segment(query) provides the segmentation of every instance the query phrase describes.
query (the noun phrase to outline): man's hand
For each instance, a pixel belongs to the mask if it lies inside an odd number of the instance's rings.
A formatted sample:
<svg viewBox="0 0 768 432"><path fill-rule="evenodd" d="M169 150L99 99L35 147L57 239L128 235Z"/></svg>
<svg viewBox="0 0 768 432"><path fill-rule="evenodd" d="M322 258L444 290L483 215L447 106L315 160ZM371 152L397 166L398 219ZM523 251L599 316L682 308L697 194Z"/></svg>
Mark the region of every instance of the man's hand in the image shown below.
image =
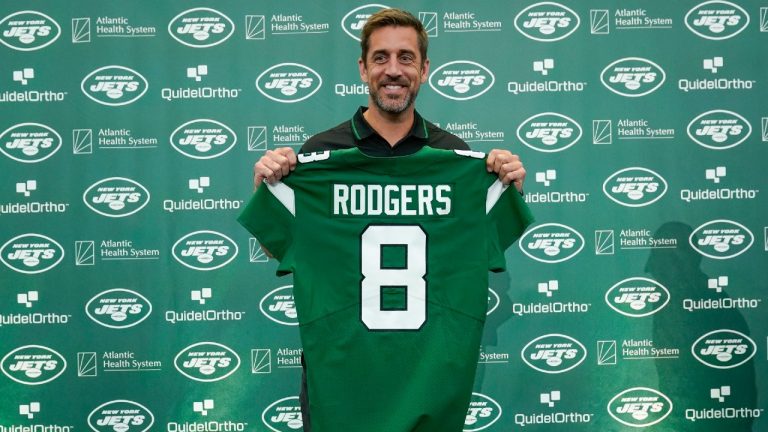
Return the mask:
<svg viewBox="0 0 768 432"><path fill-rule="evenodd" d="M289 147L284 147L273 150L266 151L265 155L260 158L254 166L254 190L256 190L264 180L271 184L285 176L295 169L297 162L297 158L293 149Z"/></svg>
<svg viewBox="0 0 768 432"><path fill-rule="evenodd" d="M520 193L522 193L526 172L518 155L512 154L509 150L492 149L488 155L486 161L488 172L493 172L497 174L500 181L506 185L512 183Z"/></svg>

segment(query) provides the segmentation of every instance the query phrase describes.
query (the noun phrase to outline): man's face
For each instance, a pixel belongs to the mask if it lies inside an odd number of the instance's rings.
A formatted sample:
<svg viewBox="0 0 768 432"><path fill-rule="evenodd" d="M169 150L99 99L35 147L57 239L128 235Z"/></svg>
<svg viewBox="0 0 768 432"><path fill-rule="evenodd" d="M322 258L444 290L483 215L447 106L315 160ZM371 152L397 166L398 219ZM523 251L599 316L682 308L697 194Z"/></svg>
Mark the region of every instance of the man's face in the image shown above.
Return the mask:
<svg viewBox="0 0 768 432"><path fill-rule="evenodd" d="M416 98L421 83L426 82L429 66L428 58L424 62L419 53L417 32L413 28L389 26L376 29L371 35L369 41L369 49L366 60L359 59L360 78L369 85L370 98L379 110L392 114L399 114L411 107Z"/></svg>

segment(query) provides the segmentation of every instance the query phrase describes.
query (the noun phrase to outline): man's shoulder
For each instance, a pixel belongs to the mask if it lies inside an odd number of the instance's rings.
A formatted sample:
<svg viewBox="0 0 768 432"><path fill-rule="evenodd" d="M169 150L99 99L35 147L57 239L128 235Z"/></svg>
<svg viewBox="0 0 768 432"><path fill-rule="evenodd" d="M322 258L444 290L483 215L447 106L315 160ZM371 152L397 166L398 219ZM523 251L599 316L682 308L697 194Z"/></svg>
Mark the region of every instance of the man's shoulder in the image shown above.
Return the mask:
<svg viewBox="0 0 768 432"><path fill-rule="evenodd" d="M350 121L347 120L337 125L314 135L307 140L300 149L300 153L303 153L350 148L355 147L354 140L351 128Z"/></svg>
<svg viewBox="0 0 768 432"><path fill-rule="evenodd" d="M429 145L434 148L453 150L469 150L470 148L466 142L457 136L445 130L430 122L425 120L425 123L428 134Z"/></svg>

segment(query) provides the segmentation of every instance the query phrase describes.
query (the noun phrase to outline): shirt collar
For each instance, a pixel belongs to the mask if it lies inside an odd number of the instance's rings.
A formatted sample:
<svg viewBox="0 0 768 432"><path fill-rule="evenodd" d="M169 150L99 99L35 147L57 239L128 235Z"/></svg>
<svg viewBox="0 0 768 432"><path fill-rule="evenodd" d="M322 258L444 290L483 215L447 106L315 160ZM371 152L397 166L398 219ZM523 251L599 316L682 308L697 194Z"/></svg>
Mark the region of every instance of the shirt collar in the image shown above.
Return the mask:
<svg viewBox="0 0 768 432"><path fill-rule="evenodd" d="M376 132L368 123L364 118L363 114L368 108L361 105L351 120L352 130L356 140L362 140L367 138L376 133ZM408 136L411 136L422 139L429 139L426 122L416 110L414 110L414 122Z"/></svg>

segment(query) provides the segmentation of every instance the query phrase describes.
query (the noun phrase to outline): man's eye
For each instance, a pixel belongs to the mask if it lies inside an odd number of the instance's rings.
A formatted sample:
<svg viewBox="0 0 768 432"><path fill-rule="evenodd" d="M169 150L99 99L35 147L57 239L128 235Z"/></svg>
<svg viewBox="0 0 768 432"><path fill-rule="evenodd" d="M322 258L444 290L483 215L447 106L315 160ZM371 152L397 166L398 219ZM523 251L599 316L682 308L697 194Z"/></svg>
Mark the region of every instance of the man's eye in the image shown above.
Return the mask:
<svg viewBox="0 0 768 432"><path fill-rule="evenodd" d="M400 57L400 61L403 63L412 63L414 60L413 56L409 55L404 55Z"/></svg>
<svg viewBox="0 0 768 432"><path fill-rule="evenodd" d="M373 61L376 63L385 63L386 61L386 57L384 56L380 56L380 55L378 56L374 56Z"/></svg>

